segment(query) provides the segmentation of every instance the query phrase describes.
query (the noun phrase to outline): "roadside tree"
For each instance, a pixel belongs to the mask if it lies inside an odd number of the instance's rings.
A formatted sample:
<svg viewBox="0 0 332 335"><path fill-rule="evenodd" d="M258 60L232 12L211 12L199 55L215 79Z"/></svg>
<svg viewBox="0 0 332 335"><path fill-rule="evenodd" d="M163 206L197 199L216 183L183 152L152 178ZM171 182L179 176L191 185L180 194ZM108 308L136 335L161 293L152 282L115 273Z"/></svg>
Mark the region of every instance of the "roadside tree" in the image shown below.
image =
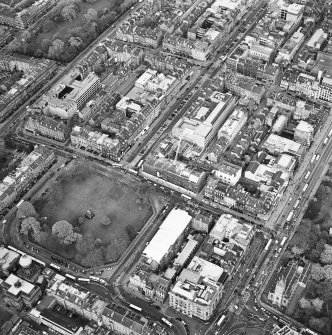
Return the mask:
<svg viewBox="0 0 332 335"><path fill-rule="evenodd" d="M16 214L16 217L20 219L31 217L37 217L37 214L34 207L30 202L26 201L24 201L19 207Z"/></svg>

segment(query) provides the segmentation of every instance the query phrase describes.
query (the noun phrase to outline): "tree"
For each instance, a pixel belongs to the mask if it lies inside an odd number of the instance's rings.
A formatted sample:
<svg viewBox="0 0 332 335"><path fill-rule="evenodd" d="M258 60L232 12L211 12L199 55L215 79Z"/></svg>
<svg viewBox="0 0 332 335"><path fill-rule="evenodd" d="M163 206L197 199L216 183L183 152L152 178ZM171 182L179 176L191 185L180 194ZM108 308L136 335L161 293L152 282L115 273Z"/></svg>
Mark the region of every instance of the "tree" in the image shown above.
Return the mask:
<svg viewBox="0 0 332 335"><path fill-rule="evenodd" d="M61 12L61 16L62 16L64 20L69 21L71 21L75 19L76 17L76 12L75 5L71 4L73 5L64 6Z"/></svg>
<svg viewBox="0 0 332 335"><path fill-rule="evenodd" d="M34 207L30 202L26 201L24 201L18 208L16 215L17 218L21 219L29 217L37 217L37 214Z"/></svg>
<svg viewBox="0 0 332 335"><path fill-rule="evenodd" d="M71 44L69 45L78 49L83 43L83 40L79 37L75 37L73 36L69 38L68 43Z"/></svg>
<svg viewBox="0 0 332 335"><path fill-rule="evenodd" d="M29 44L29 40L30 42L32 36L29 30L24 30L22 33L21 38L22 40L28 42Z"/></svg>
<svg viewBox="0 0 332 335"><path fill-rule="evenodd" d="M60 55L63 51L64 46L64 42L62 40L56 39L55 39L52 44L49 48L48 54L50 58L59 58Z"/></svg>
<svg viewBox="0 0 332 335"><path fill-rule="evenodd" d="M39 236L41 231L41 227L39 222L33 217L29 217L22 220L20 232L25 235L27 236L28 235L30 230L32 230L34 239L39 241Z"/></svg>
<svg viewBox="0 0 332 335"><path fill-rule="evenodd" d="M93 236L91 234L87 234L77 239L75 247L80 254L85 255L89 252L95 248L95 244Z"/></svg>
<svg viewBox="0 0 332 335"><path fill-rule="evenodd" d="M309 320L309 324L310 328L311 328L325 335L325 334L328 335L330 334L330 322L328 318L319 318L311 317Z"/></svg>
<svg viewBox="0 0 332 335"><path fill-rule="evenodd" d="M321 255L320 259L322 263L327 264L332 264L332 246L328 244L325 244L324 246L324 250Z"/></svg>
<svg viewBox="0 0 332 335"><path fill-rule="evenodd" d="M84 16L87 21L89 22L96 21L98 17L98 14L96 10L92 8L89 8Z"/></svg>
<svg viewBox="0 0 332 335"><path fill-rule="evenodd" d="M325 279L330 280L332 280L332 265L326 265L323 267L324 271L324 275Z"/></svg>
<svg viewBox="0 0 332 335"><path fill-rule="evenodd" d="M107 226L111 224L111 221L109 217L107 216L103 216L103 219L102 217L101 221L104 226Z"/></svg>
<svg viewBox="0 0 332 335"><path fill-rule="evenodd" d="M311 302L313 307L317 312L321 312L324 301L321 299L317 297L317 298L312 300Z"/></svg>
<svg viewBox="0 0 332 335"><path fill-rule="evenodd" d="M320 264L316 263L312 265L311 272L311 278L317 281L319 281L325 278L325 274L324 269Z"/></svg>
<svg viewBox="0 0 332 335"><path fill-rule="evenodd" d="M60 243L67 245L76 242L77 238L78 238L78 234L74 232L73 226L68 222L64 220L63 220L56 222L52 227L52 234L57 236L59 240Z"/></svg>
<svg viewBox="0 0 332 335"><path fill-rule="evenodd" d="M310 309L312 308L312 304L311 301L303 297L299 300L299 304L302 309Z"/></svg>
<svg viewBox="0 0 332 335"><path fill-rule="evenodd" d="M295 245L296 246L293 246L291 250L294 255L300 255L304 253L304 249L299 247Z"/></svg>
<svg viewBox="0 0 332 335"><path fill-rule="evenodd" d="M99 266L104 264L104 248L102 247L98 248L96 248L90 251L82 261L83 265L92 267Z"/></svg>
<svg viewBox="0 0 332 335"><path fill-rule="evenodd" d="M122 236L117 237L115 234L111 234L110 239L110 243L107 247L105 252L106 254L106 259L108 262L113 261L115 261L123 254L127 247L127 243L126 239Z"/></svg>
<svg viewBox="0 0 332 335"><path fill-rule="evenodd" d="M41 42L40 46L43 51L43 52L47 53L49 49L49 48L52 44L51 40L47 39L43 39Z"/></svg>

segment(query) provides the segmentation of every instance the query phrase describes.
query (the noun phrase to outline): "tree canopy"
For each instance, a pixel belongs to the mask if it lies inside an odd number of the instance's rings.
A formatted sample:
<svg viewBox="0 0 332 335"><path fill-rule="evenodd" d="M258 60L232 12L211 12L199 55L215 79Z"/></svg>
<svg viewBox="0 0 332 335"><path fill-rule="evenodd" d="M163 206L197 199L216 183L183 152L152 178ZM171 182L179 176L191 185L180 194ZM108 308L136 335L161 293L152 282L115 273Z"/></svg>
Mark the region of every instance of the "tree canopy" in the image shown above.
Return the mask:
<svg viewBox="0 0 332 335"><path fill-rule="evenodd" d="M80 234L75 233L72 225L68 222L64 220L63 220L56 222L52 227L52 234L57 236L59 240L59 242L66 245L74 243L77 239L79 235Z"/></svg>

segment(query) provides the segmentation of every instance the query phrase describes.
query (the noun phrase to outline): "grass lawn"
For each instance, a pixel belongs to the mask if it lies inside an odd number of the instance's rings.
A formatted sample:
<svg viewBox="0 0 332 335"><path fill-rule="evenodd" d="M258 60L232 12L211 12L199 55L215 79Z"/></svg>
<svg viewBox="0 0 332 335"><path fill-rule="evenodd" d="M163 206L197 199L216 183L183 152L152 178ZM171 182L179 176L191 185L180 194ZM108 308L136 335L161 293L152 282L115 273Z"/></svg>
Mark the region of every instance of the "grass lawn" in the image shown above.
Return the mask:
<svg viewBox="0 0 332 335"><path fill-rule="evenodd" d="M44 221L50 228L56 221L65 220L72 224L84 237L88 237L90 241L98 241L98 246L105 248L120 241L122 247L126 248L151 215L152 211L146 199L141 199L135 189L127 186L117 181L98 174L94 171L83 165L78 165L71 168L58 178L56 182L52 186L48 195L43 199L38 200L34 205L40 217L45 217ZM84 262L84 258L76 249L74 245L71 245L65 249L65 256L79 262ZM114 260L109 249L107 253L104 252L103 263ZM95 215L92 219L83 218L87 210L91 210ZM104 216L109 217L111 223L106 226L101 222ZM80 217L85 219L79 220Z"/></svg>

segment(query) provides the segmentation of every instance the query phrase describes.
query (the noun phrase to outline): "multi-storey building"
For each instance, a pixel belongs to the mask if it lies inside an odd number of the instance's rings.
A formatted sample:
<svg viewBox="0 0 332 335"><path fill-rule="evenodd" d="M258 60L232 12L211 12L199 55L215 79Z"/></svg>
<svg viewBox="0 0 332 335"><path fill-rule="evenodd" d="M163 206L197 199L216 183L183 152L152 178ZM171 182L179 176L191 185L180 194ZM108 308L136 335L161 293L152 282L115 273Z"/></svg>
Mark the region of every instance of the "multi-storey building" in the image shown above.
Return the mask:
<svg viewBox="0 0 332 335"><path fill-rule="evenodd" d="M3 246L0 246L0 265L1 275L5 275L8 276L13 270L15 268L20 257L20 255L16 252L8 249Z"/></svg>
<svg viewBox="0 0 332 335"><path fill-rule="evenodd" d="M265 94L265 89L261 82L254 79L250 77L238 74L230 73L225 74L225 87L230 91L240 96L245 97L252 99L259 104Z"/></svg>
<svg viewBox="0 0 332 335"><path fill-rule="evenodd" d="M48 295L53 296L59 304L63 306L67 309L81 316L86 319L96 322L119 334L128 335L167 335L167 331L158 323L150 321L135 313L114 303L109 304L103 299L80 286L71 284L65 281L65 277L58 275L56 275L49 284L47 291Z"/></svg>
<svg viewBox="0 0 332 335"><path fill-rule="evenodd" d="M4 120L19 107L45 83L54 73L57 67L55 61L44 59L33 58L20 55L12 55L0 53L0 70L9 71L7 72L22 71L24 76L17 82L6 92L0 96L0 123Z"/></svg>
<svg viewBox="0 0 332 335"><path fill-rule="evenodd" d="M216 177L224 183L230 185L235 186L238 182L240 180L242 173L242 166L239 166L226 161L222 161L220 165L215 169L214 174Z"/></svg>
<svg viewBox="0 0 332 335"><path fill-rule="evenodd" d="M42 173L45 169L51 165L55 157L54 152L45 147L40 146L27 156L22 161L18 167L6 177L3 180L0 184L0 212L3 212L5 209L10 207L19 196L23 194L36 177Z"/></svg>
<svg viewBox="0 0 332 335"><path fill-rule="evenodd" d="M56 115L64 119L69 119L81 109L84 107L85 103L87 103L91 97L101 86L99 77L91 72L86 75L76 68L72 71L45 94L39 103L39 107L45 108L52 114Z"/></svg>
<svg viewBox="0 0 332 335"><path fill-rule="evenodd" d="M1 286L4 292L4 299L9 305L14 307L20 310L25 306L27 307L31 307L38 301L42 294L40 287L24 280L20 278L13 274L10 274L5 281L1 282Z"/></svg>
<svg viewBox="0 0 332 335"><path fill-rule="evenodd" d="M65 141L69 136L71 130L67 123L61 120L37 113L31 113L28 118L24 126L26 132L31 133L35 135L39 135L48 137L54 139L58 141Z"/></svg>
<svg viewBox="0 0 332 335"><path fill-rule="evenodd" d="M119 139L112 139L106 134L94 131L90 131L86 129L79 126L75 126L72 131L70 135L72 145L83 149L99 155L100 154L104 157L112 159L118 161L121 153L121 145Z"/></svg>
<svg viewBox="0 0 332 335"><path fill-rule="evenodd" d="M199 98L192 105L188 110L183 118L180 119L172 129L172 133L176 138L187 141L196 145L201 148L205 148L217 133L220 127L225 121L232 111L234 107L236 99L232 94L227 93L225 94L215 91L210 96L205 98L205 101Z"/></svg>
<svg viewBox="0 0 332 335"><path fill-rule="evenodd" d="M9 26L20 29L24 29L37 20L49 11L52 7L56 5L56 0L37 0L30 2L23 1L7 2L7 1L0 3L0 24L8 25Z"/></svg>
<svg viewBox="0 0 332 335"><path fill-rule="evenodd" d="M190 222L192 218L187 212L179 209L173 209L160 226L159 229L142 253L143 257L146 261L145 262L150 265L151 269L155 270L168 264L175 255L188 231Z"/></svg>
<svg viewBox="0 0 332 335"><path fill-rule="evenodd" d="M203 277L199 274L191 270L184 269L181 273L175 285L171 289L169 293L169 306L182 313L190 317L196 317L205 321L209 320L213 314L218 303L222 296L222 285L219 283L206 277Z"/></svg>

